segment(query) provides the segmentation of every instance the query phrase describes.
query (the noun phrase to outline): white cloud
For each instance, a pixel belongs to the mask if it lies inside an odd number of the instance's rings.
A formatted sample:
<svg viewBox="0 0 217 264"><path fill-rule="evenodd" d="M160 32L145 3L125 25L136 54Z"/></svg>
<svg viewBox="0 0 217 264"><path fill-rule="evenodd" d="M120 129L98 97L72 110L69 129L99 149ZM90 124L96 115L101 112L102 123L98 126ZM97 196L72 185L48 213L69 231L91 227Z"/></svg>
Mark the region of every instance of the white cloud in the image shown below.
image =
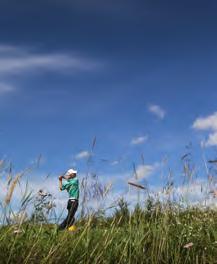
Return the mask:
<svg viewBox="0 0 217 264"><path fill-rule="evenodd" d="M144 136L142 136L134 138L131 140L131 145L138 145L143 143L148 140L148 136L146 135Z"/></svg>
<svg viewBox="0 0 217 264"><path fill-rule="evenodd" d="M113 161L111 163L112 167L113 166L117 165L121 162L117 160Z"/></svg>
<svg viewBox="0 0 217 264"><path fill-rule="evenodd" d="M217 132L213 133L211 133L208 138L208 139L205 143L206 146L217 146Z"/></svg>
<svg viewBox="0 0 217 264"><path fill-rule="evenodd" d="M201 182L197 181L198 182L193 182L186 184L175 186L173 189L176 194L181 197L188 198L191 196L191 198L196 197L200 197L202 193L201 189L202 189L201 185L205 185L205 182Z"/></svg>
<svg viewBox="0 0 217 264"><path fill-rule="evenodd" d="M89 59L74 55L66 53L45 53L33 52L25 48L21 48L17 47L0 45L0 74L8 75L26 73L24 72L47 71L51 71L63 73L70 71L70 73L80 71L90 71L94 70L98 67L98 63Z"/></svg>
<svg viewBox="0 0 217 264"><path fill-rule="evenodd" d="M137 168L135 170L134 177L129 179L130 180L138 180L138 181L149 178L152 174L154 174L159 167L160 166L159 163L155 163L152 165L145 164L143 165L144 164L137 166Z"/></svg>
<svg viewBox="0 0 217 264"><path fill-rule="evenodd" d="M211 131L209 135L207 140L203 142L203 146L217 146L217 112L215 112L215 113L206 117L201 117L196 119L192 127L196 130L198 130Z"/></svg>
<svg viewBox="0 0 217 264"><path fill-rule="evenodd" d="M204 178L198 178L193 181L191 181L185 184L173 185L169 188L164 188L167 186L157 186L155 185L149 186L149 190L151 195L154 199L158 199L163 202L167 202L169 197L173 199L180 205L185 206L183 207L190 206L197 206L201 208L201 209L204 208L208 207L217 208L217 200L213 194L216 189L216 188L215 184L211 183Z"/></svg>
<svg viewBox="0 0 217 264"><path fill-rule="evenodd" d="M136 174L138 178L139 179L143 179L147 178L155 171L156 167L156 165L139 165L137 169L136 170Z"/></svg>
<svg viewBox="0 0 217 264"><path fill-rule="evenodd" d="M193 128L199 130L210 130L217 131L217 112L213 113L215 114L209 115L211 116L197 118L193 124Z"/></svg>
<svg viewBox="0 0 217 264"><path fill-rule="evenodd" d="M216 207L217 203L216 199L213 196L208 182L202 179L197 179L197 181L190 183L186 185L181 185L174 188L174 193L180 197L182 201L191 205L198 205Z"/></svg>
<svg viewBox="0 0 217 264"><path fill-rule="evenodd" d="M1 95L12 92L16 90L14 86L11 85L6 83L0 82L0 95Z"/></svg>
<svg viewBox="0 0 217 264"><path fill-rule="evenodd" d="M91 154L87 151L82 151L76 155L75 158L79 160L80 159L82 159L89 158Z"/></svg>
<svg viewBox="0 0 217 264"><path fill-rule="evenodd" d="M148 109L149 111L150 112L156 116L160 119L164 119L165 115L166 115L166 111L163 109L158 105L149 105Z"/></svg>

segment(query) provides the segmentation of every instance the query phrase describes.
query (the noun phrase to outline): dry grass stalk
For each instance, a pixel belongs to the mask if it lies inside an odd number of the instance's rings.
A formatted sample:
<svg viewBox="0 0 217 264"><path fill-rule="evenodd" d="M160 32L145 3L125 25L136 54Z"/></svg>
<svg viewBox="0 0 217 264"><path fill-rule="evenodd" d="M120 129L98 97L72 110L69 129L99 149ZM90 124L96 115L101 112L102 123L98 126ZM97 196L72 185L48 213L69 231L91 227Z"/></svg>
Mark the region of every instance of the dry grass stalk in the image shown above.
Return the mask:
<svg viewBox="0 0 217 264"><path fill-rule="evenodd" d="M5 198L5 205L8 205L10 202L15 188L18 182L22 175L23 174L18 174L13 180L11 183L8 191Z"/></svg>
<svg viewBox="0 0 217 264"><path fill-rule="evenodd" d="M142 185L131 182L128 182L128 184L141 189L145 190L146 188L143 186Z"/></svg>

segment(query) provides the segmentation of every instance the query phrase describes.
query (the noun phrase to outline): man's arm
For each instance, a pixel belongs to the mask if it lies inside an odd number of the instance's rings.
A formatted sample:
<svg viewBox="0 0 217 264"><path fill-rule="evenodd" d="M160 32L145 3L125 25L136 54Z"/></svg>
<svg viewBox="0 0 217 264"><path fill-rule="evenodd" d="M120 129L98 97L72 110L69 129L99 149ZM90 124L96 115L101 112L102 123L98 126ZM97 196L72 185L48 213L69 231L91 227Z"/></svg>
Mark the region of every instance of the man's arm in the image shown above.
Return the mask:
<svg viewBox="0 0 217 264"><path fill-rule="evenodd" d="M59 188L62 192L62 182L63 176L59 176Z"/></svg>

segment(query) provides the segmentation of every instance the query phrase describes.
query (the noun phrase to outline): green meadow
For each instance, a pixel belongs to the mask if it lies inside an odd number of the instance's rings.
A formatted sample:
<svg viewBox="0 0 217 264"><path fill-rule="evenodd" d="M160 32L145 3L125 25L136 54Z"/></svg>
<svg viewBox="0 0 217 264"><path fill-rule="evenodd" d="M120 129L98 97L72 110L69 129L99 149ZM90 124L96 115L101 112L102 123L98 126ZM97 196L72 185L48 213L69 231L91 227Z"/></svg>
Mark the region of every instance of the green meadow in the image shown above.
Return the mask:
<svg viewBox="0 0 217 264"><path fill-rule="evenodd" d="M171 194L174 190L172 182L168 182L164 189L167 199L162 200L152 195L145 189L147 193L146 199L130 207L124 196L112 205L109 215L104 209L93 211L85 211L77 218L75 231L57 231L57 225L58 219L49 222L49 213L55 209L51 194L44 194L41 189L34 197L28 190L28 184L19 203L21 207L18 214L12 211L13 194L22 181L22 173L7 178L7 192L1 202L0 254L0 263L91 263L166 263L217 263L217 211L212 207L174 201ZM110 190L95 180L91 185L92 190L86 189L89 185L84 183L87 178L82 180L81 191L88 200L96 198L104 199ZM29 218L24 214L30 204L34 210ZM185 162L186 177L191 177L190 168ZM87 206L84 199L80 201L80 211ZM214 203L217 195L214 190L211 195ZM139 193L139 187L134 186L134 191Z"/></svg>

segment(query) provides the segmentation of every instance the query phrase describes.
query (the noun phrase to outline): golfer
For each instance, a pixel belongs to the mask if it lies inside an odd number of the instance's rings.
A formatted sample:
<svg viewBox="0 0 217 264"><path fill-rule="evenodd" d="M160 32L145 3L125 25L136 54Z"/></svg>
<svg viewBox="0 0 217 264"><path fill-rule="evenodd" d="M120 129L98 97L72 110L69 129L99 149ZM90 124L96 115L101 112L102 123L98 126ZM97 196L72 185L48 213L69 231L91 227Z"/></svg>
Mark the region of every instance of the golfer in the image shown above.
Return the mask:
<svg viewBox="0 0 217 264"><path fill-rule="evenodd" d="M65 220L59 225L58 229L61 230L62 230L71 226L72 226L75 220L74 216L78 208L79 198L79 182L77 176L77 171L73 169L69 169L65 174L64 176L59 176L59 188L61 191L65 190L68 192L69 196L69 198L67 206L68 214Z"/></svg>

